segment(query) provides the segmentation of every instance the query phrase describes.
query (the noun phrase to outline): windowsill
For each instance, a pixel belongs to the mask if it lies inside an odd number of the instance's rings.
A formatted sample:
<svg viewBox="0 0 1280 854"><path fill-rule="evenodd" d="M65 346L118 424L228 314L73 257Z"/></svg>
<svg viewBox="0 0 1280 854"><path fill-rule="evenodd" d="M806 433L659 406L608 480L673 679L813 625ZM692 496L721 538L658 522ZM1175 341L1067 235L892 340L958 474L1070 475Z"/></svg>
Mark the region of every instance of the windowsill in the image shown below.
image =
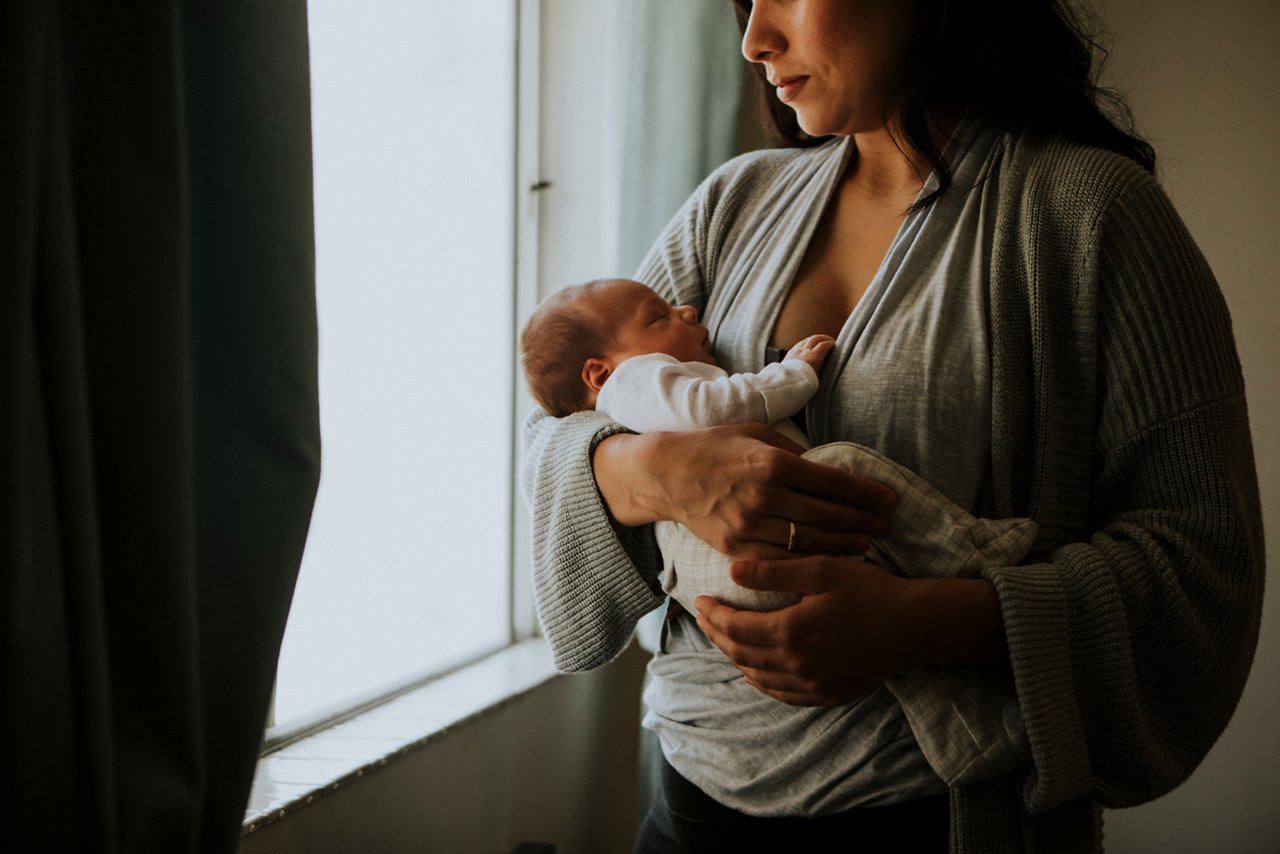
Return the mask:
<svg viewBox="0 0 1280 854"><path fill-rule="evenodd" d="M468 667L449 674L350 719L289 744L259 759L243 827L244 834L251 833L384 766L389 759L424 745L464 723L493 711L557 676L548 645L540 637L515 644Z"/></svg>

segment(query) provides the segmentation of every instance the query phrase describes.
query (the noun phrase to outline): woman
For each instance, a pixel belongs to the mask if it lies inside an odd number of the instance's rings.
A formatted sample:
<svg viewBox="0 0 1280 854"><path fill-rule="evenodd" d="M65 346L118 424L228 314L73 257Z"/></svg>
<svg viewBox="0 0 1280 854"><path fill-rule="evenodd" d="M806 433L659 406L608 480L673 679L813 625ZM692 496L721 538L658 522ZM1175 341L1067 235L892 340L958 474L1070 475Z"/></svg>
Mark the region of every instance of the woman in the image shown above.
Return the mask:
<svg viewBox="0 0 1280 854"><path fill-rule="evenodd" d="M622 651L639 616L659 605L650 521L675 519L738 561L734 578L747 587L807 593L794 607L759 614L700 599L700 615L671 619L646 700L669 762L664 793L642 831L639 850L743 850L743 840L816 851L825 839L905 850L1072 851L1100 849L1100 808L1136 804L1169 791L1195 768L1231 716L1247 675L1258 631L1263 567L1260 510L1240 372L1225 306L1206 264L1154 180L1152 149L1105 119L1090 83L1090 46L1067 9L1053 0L991 0L961 5L941 0L767 0L737 3L744 24L743 53L769 80L783 133L813 146L745 155L716 170L676 216L635 277L703 314L726 370L759 370L770 351L817 332L838 339L806 421L815 444L844 438L877 448L979 515L1034 517L1041 537L1024 565L987 568L978 579L903 580L850 557L883 532L894 501L878 484L800 460L781 438L757 427L632 436L588 412L560 420L534 416L526 431L526 482L535 512L535 582L541 621L563 670L588 670ZM1004 677L986 706L908 714L911 703L882 687L892 675L942 672ZM1024 751L976 762L956 734L998 725L1019 736ZM743 676L732 685L716 667L726 656ZM725 721L708 695L740 704Z"/></svg>

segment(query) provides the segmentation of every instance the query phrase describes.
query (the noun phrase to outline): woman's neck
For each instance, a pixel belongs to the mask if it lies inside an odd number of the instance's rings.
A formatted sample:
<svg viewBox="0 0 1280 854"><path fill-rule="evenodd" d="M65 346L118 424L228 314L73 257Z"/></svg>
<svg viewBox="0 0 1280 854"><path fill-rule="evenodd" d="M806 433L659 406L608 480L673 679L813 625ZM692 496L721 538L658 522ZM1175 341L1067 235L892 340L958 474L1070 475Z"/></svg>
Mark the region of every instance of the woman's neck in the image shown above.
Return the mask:
<svg viewBox="0 0 1280 854"><path fill-rule="evenodd" d="M886 127L877 130L853 134L852 142L857 152L850 159L844 179L847 188L855 192L886 200L907 196L914 198L933 170L925 158L908 145L900 131L896 136ZM934 124L934 142L940 151L944 148L956 126L955 120Z"/></svg>
<svg viewBox="0 0 1280 854"><path fill-rule="evenodd" d="M895 196L918 192L929 174L927 166L913 151L900 148L886 128L877 131L855 134L851 140L857 151L850 159L844 178L847 186L876 197Z"/></svg>

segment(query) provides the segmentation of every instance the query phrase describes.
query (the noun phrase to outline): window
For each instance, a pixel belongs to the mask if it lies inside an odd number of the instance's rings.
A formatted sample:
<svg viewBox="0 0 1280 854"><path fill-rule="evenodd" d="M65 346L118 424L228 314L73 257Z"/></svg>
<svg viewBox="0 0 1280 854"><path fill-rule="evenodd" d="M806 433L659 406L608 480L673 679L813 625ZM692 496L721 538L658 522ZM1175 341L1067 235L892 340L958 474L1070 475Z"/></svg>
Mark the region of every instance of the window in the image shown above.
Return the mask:
<svg viewBox="0 0 1280 854"><path fill-rule="evenodd" d="M515 0L341 2L310 0L310 12L323 471L312 524L280 658L274 719L283 727L319 718L433 672L440 672L513 640L511 546L515 259L517 21Z"/></svg>

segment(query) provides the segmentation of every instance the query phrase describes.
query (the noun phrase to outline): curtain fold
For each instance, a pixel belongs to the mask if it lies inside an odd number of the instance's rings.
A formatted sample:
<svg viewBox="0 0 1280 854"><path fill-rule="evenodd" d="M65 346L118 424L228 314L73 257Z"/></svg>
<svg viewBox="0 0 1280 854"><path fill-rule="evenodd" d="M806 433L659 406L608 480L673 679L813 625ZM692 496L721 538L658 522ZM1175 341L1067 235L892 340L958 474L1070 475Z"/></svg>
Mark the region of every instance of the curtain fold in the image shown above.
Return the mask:
<svg viewBox="0 0 1280 854"><path fill-rule="evenodd" d="M749 67L739 52L738 31L730 0L646 0L625 5L621 30L626 71L623 81L624 141L618 270L625 276L635 269L663 227L698 184L719 165L745 149L740 132L744 125L743 107Z"/></svg>
<svg viewBox="0 0 1280 854"><path fill-rule="evenodd" d="M116 5L18 0L0 12L0 98L10 129L0 142L0 276L3 364L0 370L0 562L3 583L3 722L15 743L0 771L6 851L234 851L319 472L306 19L304 2Z"/></svg>
<svg viewBox="0 0 1280 854"><path fill-rule="evenodd" d="M305 2L240 2L185 3L182 28L190 177L193 408L195 449L195 538L201 647L202 713L218 725L202 727L208 779L218 785L205 793L205 814L226 818L202 832L202 852L234 851L271 694L280 646L318 482L319 446L316 314L307 24ZM224 749L226 744L245 745L239 753Z"/></svg>

